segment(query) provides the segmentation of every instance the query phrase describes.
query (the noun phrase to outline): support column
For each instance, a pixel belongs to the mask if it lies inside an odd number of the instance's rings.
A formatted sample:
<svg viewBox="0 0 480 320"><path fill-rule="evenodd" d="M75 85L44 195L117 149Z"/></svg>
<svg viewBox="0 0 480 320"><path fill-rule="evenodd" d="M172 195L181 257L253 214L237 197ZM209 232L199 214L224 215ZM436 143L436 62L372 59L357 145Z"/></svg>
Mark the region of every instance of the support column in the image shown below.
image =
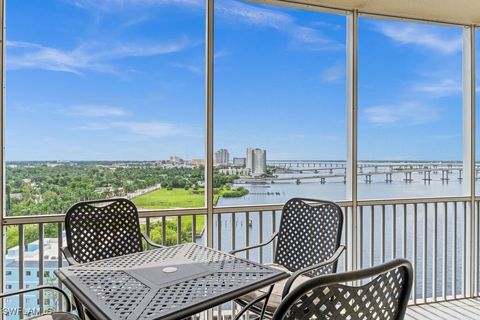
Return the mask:
<svg viewBox="0 0 480 320"><path fill-rule="evenodd" d="M2 250L2 257L0 263L0 288L2 292L4 288L4 268L6 248L6 228L4 225L3 219L6 215L6 205L4 196L5 194L5 185L6 181L5 172L5 117L5 57L6 46L5 41L5 31L6 27L5 20L5 0L0 0L0 19L2 26L2 30L0 33L0 73L1 89L2 91L0 95L0 139L1 143L0 154L0 159L1 163L0 168L1 183L0 192L1 214L0 225L0 250ZM3 299L0 299L0 310L4 309Z"/></svg>
<svg viewBox="0 0 480 320"><path fill-rule="evenodd" d="M346 230L347 234L347 270L356 270L358 263L357 254L359 249L357 245L357 151L357 131L358 111L357 107L358 103L358 67L357 63L358 41L358 11L356 10L347 16L347 52L346 71L347 91L346 95L347 99L347 160L346 169L347 191L347 199L351 201L352 205L351 211L347 212L349 222Z"/></svg>
<svg viewBox="0 0 480 320"><path fill-rule="evenodd" d="M213 182L214 161L213 160L214 152L213 148L214 144L214 111L213 113L214 80L214 0L206 0L206 85L205 126L206 132L205 137L206 141L205 152L205 205L207 210L206 223L206 236L207 246L213 247L213 209L214 205Z"/></svg>
<svg viewBox="0 0 480 320"><path fill-rule="evenodd" d="M463 169L464 175L463 192L470 197L469 210L467 217L467 231L466 256L467 265L465 266L466 270L466 296L469 297L473 296L477 290L476 279L477 279L476 246L475 240L477 239L476 228L475 189L475 86L475 26L464 27L463 36L463 128Z"/></svg>
<svg viewBox="0 0 480 320"><path fill-rule="evenodd" d="M213 248L214 240L213 224L214 216L213 212L214 210L213 173L214 167L214 0L206 0L206 57L206 72L205 87L206 91L205 112L205 206L207 211L205 224L206 230L206 245ZM206 320L213 320L213 308L206 311Z"/></svg>

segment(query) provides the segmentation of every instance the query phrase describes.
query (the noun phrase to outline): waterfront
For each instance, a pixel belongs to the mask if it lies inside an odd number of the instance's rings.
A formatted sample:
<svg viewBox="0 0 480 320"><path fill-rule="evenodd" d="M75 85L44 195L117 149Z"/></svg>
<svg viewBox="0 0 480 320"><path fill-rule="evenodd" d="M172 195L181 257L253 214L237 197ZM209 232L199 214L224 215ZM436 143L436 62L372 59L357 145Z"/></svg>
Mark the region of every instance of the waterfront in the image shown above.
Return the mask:
<svg viewBox="0 0 480 320"><path fill-rule="evenodd" d="M335 201L346 200L347 189L347 185L343 182L343 178L332 178L326 183L321 183L320 179L302 180L299 185L294 180L271 183L259 184L238 184L233 187L244 186L251 192L247 195L240 198L221 198L217 206L229 206L263 204L274 204L283 203L293 197L302 197L318 199L323 199ZM423 173L412 173L412 182L404 182L404 173L392 173L392 182L385 182L385 175L380 175L372 176L372 183L366 183L359 176L358 187L358 199L383 199L458 196L465 194L463 190L465 186L458 178L458 174L451 174L449 182L441 182L441 173L432 174L432 180L429 182L423 182ZM312 173L302 173L303 176L308 177ZM480 181L477 181L477 190L480 185ZM283 174L282 178L289 175Z"/></svg>
<svg viewBox="0 0 480 320"><path fill-rule="evenodd" d="M360 263L364 268L397 257L404 256L413 261L414 253L417 266L416 295L419 299L423 294L430 298L434 289L438 296L460 294L463 283L462 260L465 254L464 229L468 208L461 202L455 203L448 201L440 203L397 205L363 206L358 210L359 231L362 247L358 247ZM250 193L242 198L220 198L218 203L219 207L270 204L281 204L293 197L303 197L338 201L345 200L346 186L342 179L326 183L310 180L298 184L293 181L277 183L241 185L249 189ZM359 199L396 199L463 196L464 183L453 174L448 182L442 182L440 173L432 175L432 181L426 183L422 179L423 174L414 173L412 182L402 181L403 173L395 173L391 182L386 183L381 175L370 183L359 181L358 188ZM222 214L220 232L217 217L214 221L215 235L222 234L220 246L221 250L231 250L233 242L230 235L234 235L235 248L246 246L247 225L249 245L259 243L261 234L263 240L268 239L272 232L273 214L277 229L280 221L280 211L269 212L248 212L248 224L245 213L235 213L235 223L231 214ZM264 262L271 261L272 248L269 244L262 252ZM252 250L249 258L259 261L259 250ZM344 269L344 259L339 263L339 271ZM218 247L218 237L215 237L215 246ZM232 233L232 224L236 226Z"/></svg>

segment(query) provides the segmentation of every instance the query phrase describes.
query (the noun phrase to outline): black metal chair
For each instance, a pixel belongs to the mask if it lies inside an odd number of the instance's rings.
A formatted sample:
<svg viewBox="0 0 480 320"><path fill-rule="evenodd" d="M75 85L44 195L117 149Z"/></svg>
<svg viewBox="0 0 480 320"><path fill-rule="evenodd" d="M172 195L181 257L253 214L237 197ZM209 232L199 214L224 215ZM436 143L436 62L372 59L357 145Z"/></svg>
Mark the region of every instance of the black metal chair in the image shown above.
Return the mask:
<svg viewBox="0 0 480 320"><path fill-rule="evenodd" d="M98 200L80 202L72 206L67 212L65 218L65 226L67 241L67 246L63 248L64 255L69 264L73 264L84 263L143 251L142 236L149 246L156 247L164 247L153 242L146 233L142 233L140 228L138 211L136 207L130 200L121 198L112 199Z"/></svg>
<svg viewBox="0 0 480 320"><path fill-rule="evenodd" d="M164 247L153 242L146 233L142 233L140 228L138 211L136 207L130 200L122 198L110 199L87 201L77 203L68 210L65 217L65 225L67 244L62 250L67 262L71 265L90 262L114 257L139 252L144 250L142 241L142 237L149 246L159 248ZM82 319L85 319L83 308L77 298L74 297L75 303L79 310L78 311Z"/></svg>
<svg viewBox="0 0 480 320"><path fill-rule="evenodd" d="M58 287L45 285L46 286L40 286L33 288L24 289L6 292L4 293L0 293L0 299L3 299L9 297L23 294L36 291L45 290L53 290L58 292L62 295L66 302L66 312L55 312L47 313L31 317L25 320L80 320L79 317L71 313L71 303L69 297L66 292L59 288ZM25 312L22 310L17 310L20 312ZM4 311L8 309L5 307ZM6 316L6 314L3 315Z"/></svg>
<svg viewBox="0 0 480 320"><path fill-rule="evenodd" d="M272 320L312 319L319 320L333 319L338 320L346 319L351 320L400 320L404 319L413 281L413 270L411 265L407 260L397 259L381 265L366 269L351 272L319 276L301 284L290 292L285 298L274 313ZM356 286L345 283L360 283L365 279L370 280L368 283Z"/></svg>
<svg viewBox="0 0 480 320"><path fill-rule="evenodd" d="M335 203L321 200L298 198L292 198L283 207L279 229L267 242L230 252L232 254L265 246L277 238L277 244L273 261L270 266L291 273L290 279L277 283L273 288L266 288L252 292L234 301L241 306L247 308L261 316L265 315L271 317L291 288L316 276L336 272L337 262L345 247L340 245L343 222L343 214L341 208ZM260 300L267 300L267 303L260 304Z"/></svg>

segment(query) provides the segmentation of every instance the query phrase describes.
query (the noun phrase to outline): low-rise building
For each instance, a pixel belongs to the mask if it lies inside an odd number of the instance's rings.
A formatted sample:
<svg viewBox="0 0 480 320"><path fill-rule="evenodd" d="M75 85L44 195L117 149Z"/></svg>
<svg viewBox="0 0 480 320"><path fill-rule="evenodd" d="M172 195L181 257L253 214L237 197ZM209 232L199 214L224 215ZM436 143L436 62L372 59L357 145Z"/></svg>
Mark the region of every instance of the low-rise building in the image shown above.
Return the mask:
<svg viewBox="0 0 480 320"><path fill-rule="evenodd" d="M32 288L39 285L40 273L40 253L39 240L28 243L24 252L23 271L23 288ZM40 312L39 303L39 292L33 292L24 294L24 305L23 310L19 310L19 296L8 297L4 301L4 313L5 319L9 320L18 319L18 312L23 312L25 319ZM57 285L57 280L53 272L59 267L58 262L59 248L57 238L44 238L43 247L43 270L44 284ZM7 250L7 253L4 258L5 264L5 276L4 280L5 286L5 291L17 290L20 289L20 276L19 278L20 266L19 247L15 246ZM45 308L55 308L58 301L58 295L48 290L44 292L43 303ZM67 265L66 261L63 261L63 265ZM63 236L63 242L65 242L64 234Z"/></svg>

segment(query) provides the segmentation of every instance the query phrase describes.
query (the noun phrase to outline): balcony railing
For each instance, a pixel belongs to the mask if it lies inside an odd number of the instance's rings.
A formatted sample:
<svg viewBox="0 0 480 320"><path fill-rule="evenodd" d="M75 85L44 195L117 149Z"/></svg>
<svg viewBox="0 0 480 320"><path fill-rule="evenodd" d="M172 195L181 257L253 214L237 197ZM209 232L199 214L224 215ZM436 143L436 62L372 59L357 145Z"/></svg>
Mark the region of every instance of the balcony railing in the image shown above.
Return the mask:
<svg viewBox="0 0 480 320"><path fill-rule="evenodd" d="M479 213L480 199L474 201L474 210L470 210L471 204L471 197L444 197L438 198L368 200L357 202L356 216L353 215L352 203L348 201L338 202L344 213L344 226L342 242L347 245L347 249L339 264L339 272L374 265L398 257L408 258L414 266L416 278L412 292L411 304L421 304L477 296L479 294L480 246L476 245L479 239L480 225ZM265 240L278 229L282 205L261 205L257 206L222 207L214 209L214 247L226 251L261 242ZM18 228L18 287L25 287L25 226L34 224L38 230L38 284L44 284L46 280L44 274L45 267L44 244L45 226L54 224L57 232L58 250L56 260L56 267L62 266L62 262L60 249L63 241L63 215L6 217L2 223L9 228ZM196 236L200 230L196 230L196 221L199 217L207 214L206 209L151 210L140 212L142 227L150 232L153 223L160 223L162 243L167 244L167 221L174 219L177 225L176 236L176 243L191 241L203 241L204 235ZM271 262L276 243L274 241L270 246L253 250L245 255L248 258L262 263ZM187 217L191 217L193 223L189 234L182 239L182 223ZM20 308L25 305L22 298L19 303Z"/></svg>

